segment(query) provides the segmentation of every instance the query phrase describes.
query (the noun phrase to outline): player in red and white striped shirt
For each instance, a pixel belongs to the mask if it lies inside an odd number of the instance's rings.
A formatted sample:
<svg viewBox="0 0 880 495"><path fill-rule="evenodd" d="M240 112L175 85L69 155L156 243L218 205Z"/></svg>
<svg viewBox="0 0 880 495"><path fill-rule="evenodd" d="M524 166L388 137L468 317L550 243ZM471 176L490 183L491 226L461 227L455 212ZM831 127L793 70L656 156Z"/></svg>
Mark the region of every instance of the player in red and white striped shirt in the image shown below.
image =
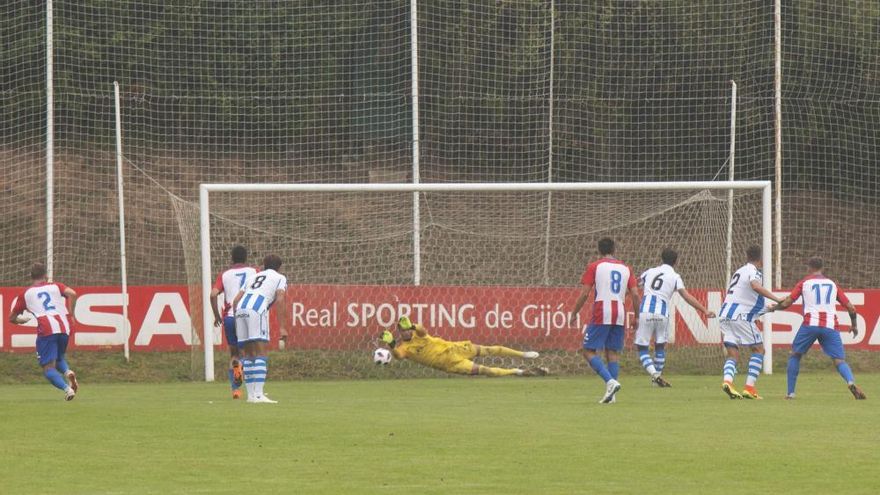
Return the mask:
<svg viewBox="0 0 880 495"><path fill-rule="evenodd" d="M75 397L78 386L75 373L69 368L65 358L71 327L72 315L75 305L77 296L76 292L62 284L48 282L46 266L36 262L31 269L32 285L23 291L17 298L9 316L9 321L14 324L23 324L31 319L21 313L27 311L34 315L37 321L37 332L36 347L39 364L44 369L44 375L52 385L65 392L65 400L71 400ZM65 304L70 300L70 312Z"/></svg>
<svg viewBox="0 0 880 495"><path fill-rule="evenodd" d="M571 324L592 293L594 297L592 314L586 329L583 345L585 357L596 373L606 381L606 391L599 403L610 403L615 401L615 395L621 386L617 380L619 372L619 354L624 346L625 298L628 293L632 301L636 322L639 317L639 294L636 279L630 267L614 257L615 243L611 238L604 238L598 241L598 250L602 258L588 265L582 279L583 288L571 314ZM606 359L608 363L606 367L598 353L601 348L605 350Z"/></svg>
<svg viewBox="0 0 880 495"><path fill-rule="evenodd" d="M768 312L787 308L802 297L804 319L794 339L787 369L788 381L788 390L787 399L793 399L802 356L807 353L810 348L817 340L825 353L832 359L838 371L847 383L849 389L856 399L861 400L867 397L855 383L852 371L845 360L844 348L837 328L836 305L841 304L847 309L851 323L850 330L854 337L858 335L857 320L858 316L853 305L837 284L822 273L824 263L821 258L812 258L807 262L809 274L799 282L788 296L777 305L769 307Z"/></svg>

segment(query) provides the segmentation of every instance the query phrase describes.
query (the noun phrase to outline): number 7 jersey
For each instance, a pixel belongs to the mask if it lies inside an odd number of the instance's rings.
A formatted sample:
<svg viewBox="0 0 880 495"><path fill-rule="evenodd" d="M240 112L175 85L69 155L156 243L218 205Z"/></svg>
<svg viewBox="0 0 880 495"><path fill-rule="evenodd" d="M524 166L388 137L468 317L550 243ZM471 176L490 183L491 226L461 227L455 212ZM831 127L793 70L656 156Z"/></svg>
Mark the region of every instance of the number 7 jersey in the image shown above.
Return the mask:
<svg viewBox="0 0 880 495"><path fill-rule="evenodd" d="M636 287L637 283L630 267L621 261L613 258L606 257L589 264L582 277L581 284L593 286L595 296L590 324L601 325L625 325L625 299L628 289Z"/></svg>
<svg viewBox="0 0 880 495"><path fill-rule="evenodd" d="M241 289L245 292L244 293L237 309L244 310L251 310L257 313L267 312L269 308L275 301L277 291L286 291L287 287L287 280L285 276L272 269L268 269L257 273L247 279L245 287Z"/></svg>

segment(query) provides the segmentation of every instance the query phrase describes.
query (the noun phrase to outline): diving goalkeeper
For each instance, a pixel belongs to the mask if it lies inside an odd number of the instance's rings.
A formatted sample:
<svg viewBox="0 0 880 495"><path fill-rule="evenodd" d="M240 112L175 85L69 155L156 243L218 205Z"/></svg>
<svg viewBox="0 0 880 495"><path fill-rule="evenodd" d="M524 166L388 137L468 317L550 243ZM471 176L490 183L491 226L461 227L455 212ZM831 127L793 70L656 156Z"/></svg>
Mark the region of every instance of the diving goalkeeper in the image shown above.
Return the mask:
<svg viewBox="0 0 880 495"><path fill-rule="evenodd" d="M470 375L501 376L542 376L548 374L549 370L543 367L517 368L500 368L485 366L473 362L472 359L483 356L503 356L534 359L540 355L533 351L524 352L501 346L490 346L476 345L469 341L452 342L429 335L421 324L413 324L408 317L401 317L397 326L399 338L395 339L393 333L386 329L380 337L380 345L390 348L395 358L408 360L449 373Z"/></svg>

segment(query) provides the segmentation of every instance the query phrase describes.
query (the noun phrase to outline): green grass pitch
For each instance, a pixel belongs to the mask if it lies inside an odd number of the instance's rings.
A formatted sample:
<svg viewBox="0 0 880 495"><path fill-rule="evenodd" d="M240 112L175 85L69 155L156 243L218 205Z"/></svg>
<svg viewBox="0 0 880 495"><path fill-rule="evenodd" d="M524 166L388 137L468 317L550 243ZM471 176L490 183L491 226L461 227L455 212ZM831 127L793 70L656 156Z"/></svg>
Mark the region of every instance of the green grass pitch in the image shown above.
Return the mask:
<svg viewBox="0 0 880 495"><path fill-rule="evenodd" d="M597 405L603 387L595 376L530 379L441 379L269 382L266 390L278 405L251 405L229 399L226 384L83 384L79 397L68 404L48 385L5 385L0 388L2 459L0 463L0 494L200 494L280 493L303 494L408 494L787 493L879 493L877 469L880 375L857 376L870 400L854 401L837 374L802 373L797 401L783 401L785 374L760 378L763 401L730 401L720 390L718 377L671 376L672 389L652 389L646 376L624 376L617 405Z"/></svg>

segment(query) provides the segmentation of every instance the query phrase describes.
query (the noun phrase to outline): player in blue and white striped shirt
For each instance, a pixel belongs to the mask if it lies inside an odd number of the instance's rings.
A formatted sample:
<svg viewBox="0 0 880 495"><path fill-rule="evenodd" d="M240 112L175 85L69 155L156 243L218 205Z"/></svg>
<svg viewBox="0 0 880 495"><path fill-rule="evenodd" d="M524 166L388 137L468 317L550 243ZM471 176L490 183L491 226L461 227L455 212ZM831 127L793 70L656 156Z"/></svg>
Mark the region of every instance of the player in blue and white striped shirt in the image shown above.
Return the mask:
<svg viewBox="0 0 880 495"><path fill-rule="evenodd" d="M762 399L755 387L757 379L763 365L764 350L763 337L755 323L764 312L765 306L764 297L778 303L782 300L763 287L762 260L762 248L756 245L748 247L746 253L748 262L733 274L728 285L725 298L719 312L719 324L722 335L722 340L727 356L723 369L723 379L722 390L732 399ZM746 382L742 393L736 391L733 382L736 372L740 346L748 346L751 351Z"/></svg>
<svg viewBox="0 0 880 495"><path fill-rule="evenodd" d="M638 328L635 337L635 342L642 365L651 376L654 384L660 387L668 387L671 385L660 376L665 365L665 346L668 339L669 317L672 298L676 292L689 304L708 318L712 318L716 316L687 291L681 277L674 268L678 258L677 252L667 247L661 254L662 265L646 270L640 277L639 282L643 289L643 295L640 307ZM650 344L653 337L655 356L650 355Z"/></svg>
<svg viewBox="0 0 880 495"><path fill-rule="evenodd" d="M269 310L275 302L280 302L278 319L282 341L287 338L288 318L289 313L285 303L285 295L287 287L287 278L277 271L283 262L277 255L267 255L264 260L264 270L249 277L233 301L236 322L235 326L239 345L244 347L242 362L244 374L244 380L248 396L247 403L273 403L277 402L264 395L263 391L268 369L267 347L269 340Z"/></svg>

